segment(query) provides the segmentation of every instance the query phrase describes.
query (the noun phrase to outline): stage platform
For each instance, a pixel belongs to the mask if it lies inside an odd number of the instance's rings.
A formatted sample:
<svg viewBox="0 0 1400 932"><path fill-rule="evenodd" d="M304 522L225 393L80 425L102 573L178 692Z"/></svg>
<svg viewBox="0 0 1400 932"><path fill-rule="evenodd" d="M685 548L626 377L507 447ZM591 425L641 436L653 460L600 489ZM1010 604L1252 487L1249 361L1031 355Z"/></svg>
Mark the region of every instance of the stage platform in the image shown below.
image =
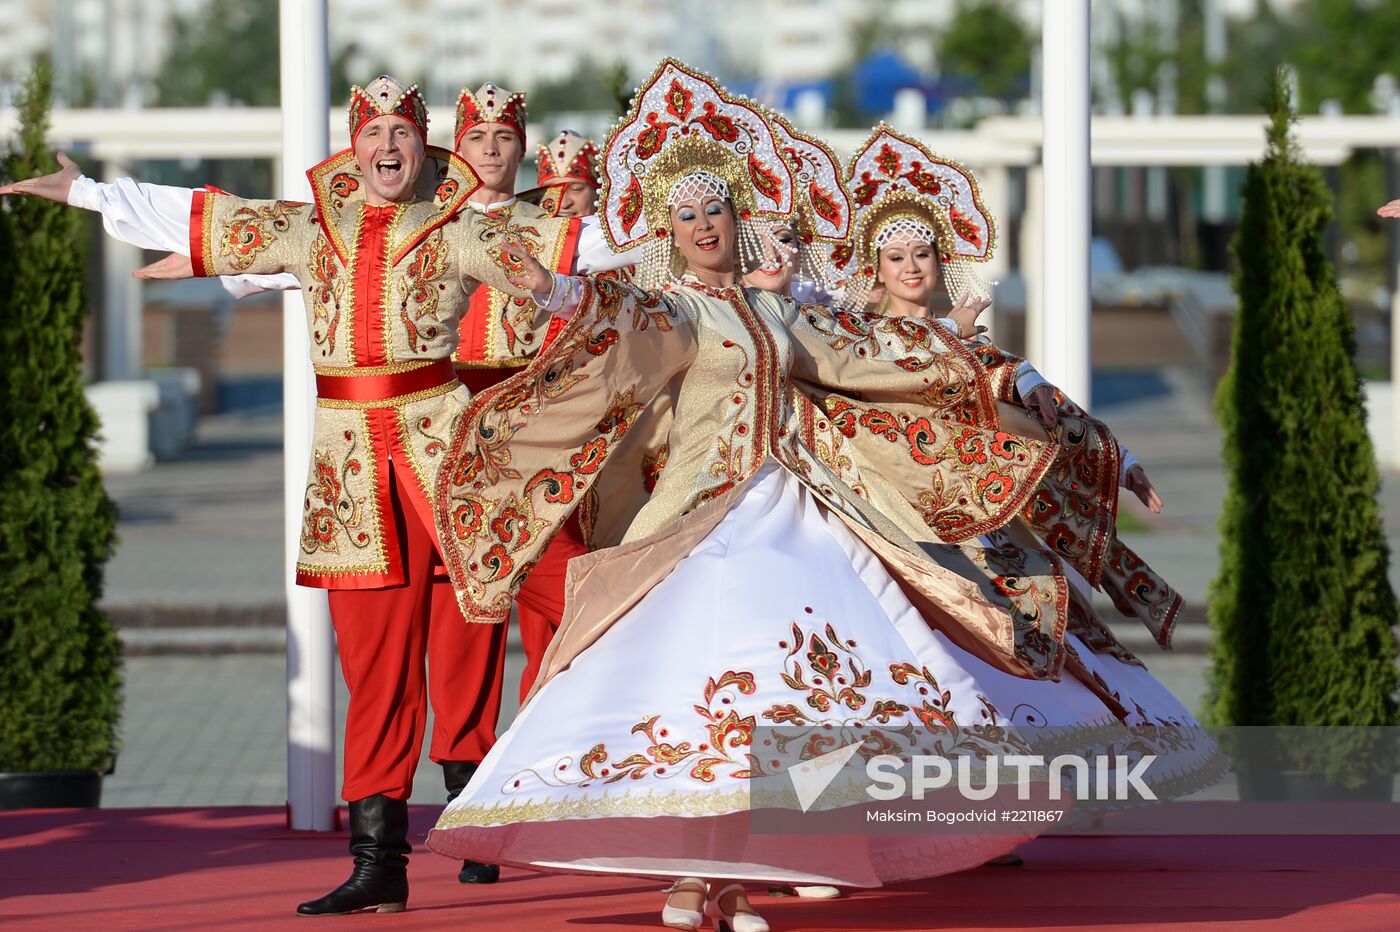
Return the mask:
<svg viewBox="0 0 1400 932"><path fill-rule="evenodd" d="M661 883L625 878L589 878L506 870L497 885L473 888L457 884L453 863L422 849L411 859L411 898L405 914L310 919L294 916L295 903L327 891L348 874L347 835L287 831L282 810L270 808L202 808L0 812L0 929L83 930L308 929L308 923L399 931L456 927L481 932L572 930L591 932L660 928ZM990 868L853 895L833 902L772 899L756 888L752 900L775 930L1174 929L1400 930L1400 839L1391 836L1079 837L1041 838L1020 849L1027 862L1022 868ZM433 807L414 807L412 818L416 850L437 814Z"/></svg>

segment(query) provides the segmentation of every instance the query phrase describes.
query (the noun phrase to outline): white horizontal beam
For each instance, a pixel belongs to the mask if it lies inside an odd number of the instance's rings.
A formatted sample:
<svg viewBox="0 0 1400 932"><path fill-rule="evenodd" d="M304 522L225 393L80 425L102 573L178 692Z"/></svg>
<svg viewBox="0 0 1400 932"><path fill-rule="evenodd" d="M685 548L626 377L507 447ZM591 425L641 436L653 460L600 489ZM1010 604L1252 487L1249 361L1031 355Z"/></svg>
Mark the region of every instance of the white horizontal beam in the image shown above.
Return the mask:
<svg viewBox="0 0 1400 932"><path fill-rule="evenodd" d="M281 120L278 108L157 108L144 110L60 110L53 113L49 137L55 147L84 145L92 158L104 160L214 158L276 158L281 152ZM1115 117L1095 115L1091 124L1092 161L1097 166L1146 166L1246 165L1264 155L1266 118L1262 116ZM1038 164L1042 129L1039 117L989 117L970 130L930 130L925 134L936 150L976 168ZM1400 120L1383 116L1308 117L1299 122L1296 134L1305 158L1317 164L1336 165L1358 148L1400 148ZM868 135L868 130L832 130L825 135L842 156L852 153ZM332 150L347 143L344 111L338 107L327 112ZM439 119L430 133L430 143L451 146L451 125ZM14 110L0 110L0 138L12 136L18 127Z"/></svg>
<svg viewBox="0 0 1400 932"><path fill-rule="evenodd" d="M1091 158L1096 166L1166 166L1245 165L1264 156L1267 116L1120 117L1095 115L1091 122ZM927 139L939 153L975 166L1037 164L1043 125L1038 117L993 117L981 121L973 130L953 131L929 130ZM1400 148L1400 120L1382 116L1309 117L1300 121L1295 134L1306 159L1319 165L1341 164L1357 148ZM868 135L866 131L837 130L826 136L839 153L852 153Z"/></svg>

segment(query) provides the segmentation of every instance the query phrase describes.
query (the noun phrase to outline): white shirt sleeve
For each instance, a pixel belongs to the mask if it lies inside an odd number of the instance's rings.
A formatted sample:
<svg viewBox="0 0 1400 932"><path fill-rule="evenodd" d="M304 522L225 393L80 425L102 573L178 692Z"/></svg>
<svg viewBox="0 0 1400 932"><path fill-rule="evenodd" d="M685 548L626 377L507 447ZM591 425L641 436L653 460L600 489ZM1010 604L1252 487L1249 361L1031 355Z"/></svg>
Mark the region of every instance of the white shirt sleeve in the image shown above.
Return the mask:
<svg viewBox="0 0 1400 932"><path fill-rule="evenodd" d="M1128 472L1135 466L1139 465L1139 461L1135 455L1127 448L1120 444L1120 455L1121 461L1119 483L1121 485L1125 484Z"/></svg>
<svg viewBox="0 0 1400 932"><path fill-rule="evenodd" d="M141 248L189 255L189 225L194 191L190 189L140 183L126 177L106 184L81 176L71 185L68 202L72 206L101 213L104 230L115 239ZM288 272L276 275L220 276L221 284L236 299L273 290L291 290L300 288L298 279Z"/></svg>
<svg viewBox="0 0 1400 932"><path fill-rule="evenodd" d="M552 273L552 285L548 294L533 292L531 296L535 303L555 317L565 320L572 318L582 300L583 290L583 280L577 277Z"/></svg>
<svg viewBox="0 0 1400 932"><path fill-rule="evenodd" d="M1044 384L1048 384L1048 380L1041 374L1027 361L1023 360L1017 368L1015 383L1017 392L1023 400L1027 399L1032 391Z"/></svg>
<svg viewBox="0 0 1400 932"><path fill-rule="evenodd" d="M639 247L620 253L614 252L605 240L597 215L582 218L573 271L577 275L594 274L618 269L637 264L641 260L643 249Z"/></svg>
<svg viewBox="0 0 1400 932"><path fill-rule="evenodd" d="M189 221L194 192L190 189L144 184L125 177L113 183L100 183L86 177L80 177L72 183L68 201L70 205L101 213L105 231L115 239L141 248L189 255Z"/></svg>

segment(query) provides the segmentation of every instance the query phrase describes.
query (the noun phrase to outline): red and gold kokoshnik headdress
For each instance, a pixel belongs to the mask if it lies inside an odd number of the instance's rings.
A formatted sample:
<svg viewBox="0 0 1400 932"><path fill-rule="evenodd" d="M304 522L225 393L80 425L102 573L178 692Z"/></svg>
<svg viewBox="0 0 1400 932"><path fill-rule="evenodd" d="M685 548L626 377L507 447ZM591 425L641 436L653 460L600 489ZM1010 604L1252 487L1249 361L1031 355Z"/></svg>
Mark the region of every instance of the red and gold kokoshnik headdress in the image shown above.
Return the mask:
<svg viewBox="0 0 1400 932"><path fill-rule="evenodd" d="M381 75L364 87L352 85L348 113L348 123L352 147L360 131L369 122L379 117L392 115L401 117L411 122L425 143L428 127L428 117L425 103L416 84L406 87L390 75Z"/></svg>
<svg viewBox="0 0 1400 932"><path fill-rule="evenodd" d="M875 281L880 248L895 243L927 242L933 245L940 261L945 286L955 302L965 293L990 295L990 289L971 264L990 260L995 243L995 223L982 201L977 181L970 171L958 163L936 155L923 144L880 123L851 160L847 173L847 186L854 201L853 227L849 241L834 248L831 261L845 277L844 306L861 309Z"/></svg>
<svg viewBox="0 0 1400 932"><path fill-rule="evenodd" d="M472 128L483 123L500 123L513 129L519 138L523 155L526 139L527 116L524 92L513 93L488 81L473 93L469 88L462 88L457 102L454 135L454 148L459 147L463 136Z"/></svg>
<svg viewBox="0 0 1400 932"><path fill-rule="evenodd" d="M668 57L637 92L625 117L610 133L604 147L599 198L601 226L611 246L618 251L647 245L638 278L643 287L653 287L676 276L675 256L670 234L670 205L677 200L709 196L728 197L737 213L741 259L754 264L762 260L761 238L772 221L795 219L794 183L764 113L756 103L728 93L713 78Z"/></svg>
<svg viewBox="0 0 1400 932"><path fill-rule="evenodd" d="M797 203L798 274L829 288L835 286L836 274L829 261L829 254L833 245L843 242L849 236L853 217L853 207L849 194L841 180L842 170L838 158L826 143L794 128L782 114L769 112L770 122L782 154L794 179Z"/></svg>

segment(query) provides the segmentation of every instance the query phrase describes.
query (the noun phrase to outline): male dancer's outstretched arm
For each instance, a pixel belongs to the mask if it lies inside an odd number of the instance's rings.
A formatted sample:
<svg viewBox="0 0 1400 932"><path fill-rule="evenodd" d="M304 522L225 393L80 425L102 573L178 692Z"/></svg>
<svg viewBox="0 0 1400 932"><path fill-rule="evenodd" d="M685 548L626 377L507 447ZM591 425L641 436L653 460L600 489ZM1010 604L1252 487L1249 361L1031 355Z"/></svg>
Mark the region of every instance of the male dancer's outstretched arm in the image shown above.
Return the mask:
<svg viewBox="0 0 1400 932"><path fill-rule="evenodd" d="M33 196L101 213L105 232L114 239L142 248L189 255L188 227L194 191L186 188L142 183L125 177L111 183L98 182L83 175L80 168L60 150L55 154L61 168L55 173L0 186L0 195L13 194ZM285 274L220 276L221 284L235 299L269 291L300 288L295 275Z"/></svg>

